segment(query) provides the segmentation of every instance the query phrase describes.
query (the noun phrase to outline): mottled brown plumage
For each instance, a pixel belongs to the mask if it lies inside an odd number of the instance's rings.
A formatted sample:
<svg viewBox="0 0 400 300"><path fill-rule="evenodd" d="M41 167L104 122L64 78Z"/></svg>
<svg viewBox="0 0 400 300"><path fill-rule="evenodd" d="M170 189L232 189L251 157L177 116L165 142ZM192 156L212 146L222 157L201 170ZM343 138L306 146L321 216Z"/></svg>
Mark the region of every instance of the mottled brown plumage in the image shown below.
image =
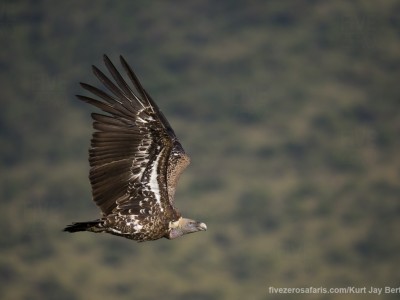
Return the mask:
<svg viewBox="0 0 400 300"><path fill-rule="evenodd" d="M104 232L139 241L155 240L164 237L172 239L188 233L206 229L206 224L183 218L174 205L174 194L179 177L190 162L168 121L142 86L134 73L121 55L120 60L137 93L129 86L105 54L104 62L115 83L93 65L93 71L96 76L110 92L109 94L91 85L81 83L82 87L101 99L99 100L78 94L78 98L97 107L107 114L92 113L94 131L89 152L90 173L89 177L92 187L93 200L102 211L102 218L93 221L73 223L63 230L70 232L83 231Z"/></svg>

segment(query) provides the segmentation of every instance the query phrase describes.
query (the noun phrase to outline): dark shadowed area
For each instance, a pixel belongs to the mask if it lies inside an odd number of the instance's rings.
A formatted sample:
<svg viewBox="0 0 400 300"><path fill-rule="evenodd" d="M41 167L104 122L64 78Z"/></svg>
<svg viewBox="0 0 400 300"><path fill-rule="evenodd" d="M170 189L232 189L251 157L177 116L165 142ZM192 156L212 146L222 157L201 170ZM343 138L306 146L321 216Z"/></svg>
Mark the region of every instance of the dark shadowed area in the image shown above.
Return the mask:
<svg viewBox="0 0 400 300"><path fill-rule="evenodd" d="M396 1L182 1L171 3L167 1L4 1L0 5L0 83L1 91L0 130L0 252L0 299L149 299L206 300L229 299L347 299L377 299L369 294L315 294L281 295L271 293L269 287L396 287L400 286L400 115L400 3ZM183 214L207 223L209 231L194 234L172 241L162 240L140 244L110 235L85 233L68 234L61 231L70 222L95 219L100 212L91 200L87 159L91 133L90 106L76 100L74 95L81 92L79 81L101 86L90 71L92 63L104 70L102 59L104 52L115 62L121 53L133 67L147 90L166 115L193 162L181 178L175 202ZM381 299L398 299L399 294L383 294Z"/></svg>

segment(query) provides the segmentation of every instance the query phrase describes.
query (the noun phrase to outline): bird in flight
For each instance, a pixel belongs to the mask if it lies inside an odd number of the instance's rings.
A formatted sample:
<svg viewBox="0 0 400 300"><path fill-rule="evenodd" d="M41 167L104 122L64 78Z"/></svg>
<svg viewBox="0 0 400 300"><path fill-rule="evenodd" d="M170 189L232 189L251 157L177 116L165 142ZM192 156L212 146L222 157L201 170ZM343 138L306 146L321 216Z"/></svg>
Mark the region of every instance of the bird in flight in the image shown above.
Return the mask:
<svg viewBox="0 0 400 300"><path fill-rule="evenodd" d="M93 73L109 91L109 93L88 84L81 83L82 87L97 97L97 99L77 94L78 98L100 109L107 114L92 113L94 131L89 152L90 173L89 177L92 188L93 200L102 212L102 217L92 221L71 223L63 231L72 232L86 231L98 233L104 232L142 242L163 238L174 239L183 235L199 231L204 231L208 228L204 223L182 217L174 203L174 195L178 180L181 174L190 163L190 159L187 155L166 118L152 99L142 86L135 74L121 55L120 61L134 88L127 83L108 57L104 54L104 62L114 82L93 65Z"/></svg>

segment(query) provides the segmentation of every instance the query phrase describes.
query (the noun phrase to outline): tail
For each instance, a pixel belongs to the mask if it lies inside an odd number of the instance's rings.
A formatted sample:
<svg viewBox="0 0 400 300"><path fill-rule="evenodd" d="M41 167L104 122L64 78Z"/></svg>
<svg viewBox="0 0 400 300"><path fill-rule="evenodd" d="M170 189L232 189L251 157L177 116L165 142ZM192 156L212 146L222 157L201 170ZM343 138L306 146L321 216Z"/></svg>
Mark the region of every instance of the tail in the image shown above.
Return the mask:
<svg viewBox="0 0 400 300"><path fill-rule="evenodd" d="M93 220L95 221L81 222L77 222L67 226L63 229L63 231L72 233L74 232L87 231L98 232L103 231L101 226L103 222L102 220Z"/></svg>

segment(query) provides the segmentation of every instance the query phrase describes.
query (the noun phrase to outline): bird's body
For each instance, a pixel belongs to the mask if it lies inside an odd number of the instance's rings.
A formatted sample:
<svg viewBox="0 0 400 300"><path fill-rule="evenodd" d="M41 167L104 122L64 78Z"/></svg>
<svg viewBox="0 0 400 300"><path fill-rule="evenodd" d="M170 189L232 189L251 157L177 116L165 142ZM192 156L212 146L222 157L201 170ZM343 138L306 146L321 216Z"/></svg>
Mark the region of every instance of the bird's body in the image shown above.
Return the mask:
<svg viewBox="0 0 400 300"><path fill-rule="evenodd" d="M111 94L106 93L90 85L81 83L82 87L99 97L101 101L89 97L77 95L78 98L101 109L109 115L92 113L94 131L89 152L90 173L89 177L91 182L94 202L98 205L102 212L102 217L97 220L86 222L80 222L67 226L64 230L70 232L82 231L105 232L139 241L155 240L164 237L170 239L177 238L181 235L206 229L206 224L183 218L174 205L174 196L177 183L181 174L190 162L188 157L170 125L155 103L143 88L136 76L124 59L120 57L121 63L138 93L137 96L108 58L104 56L106 66L115 81L117 86L99 70L93 66L94 75L107 87Z"/></svg>

